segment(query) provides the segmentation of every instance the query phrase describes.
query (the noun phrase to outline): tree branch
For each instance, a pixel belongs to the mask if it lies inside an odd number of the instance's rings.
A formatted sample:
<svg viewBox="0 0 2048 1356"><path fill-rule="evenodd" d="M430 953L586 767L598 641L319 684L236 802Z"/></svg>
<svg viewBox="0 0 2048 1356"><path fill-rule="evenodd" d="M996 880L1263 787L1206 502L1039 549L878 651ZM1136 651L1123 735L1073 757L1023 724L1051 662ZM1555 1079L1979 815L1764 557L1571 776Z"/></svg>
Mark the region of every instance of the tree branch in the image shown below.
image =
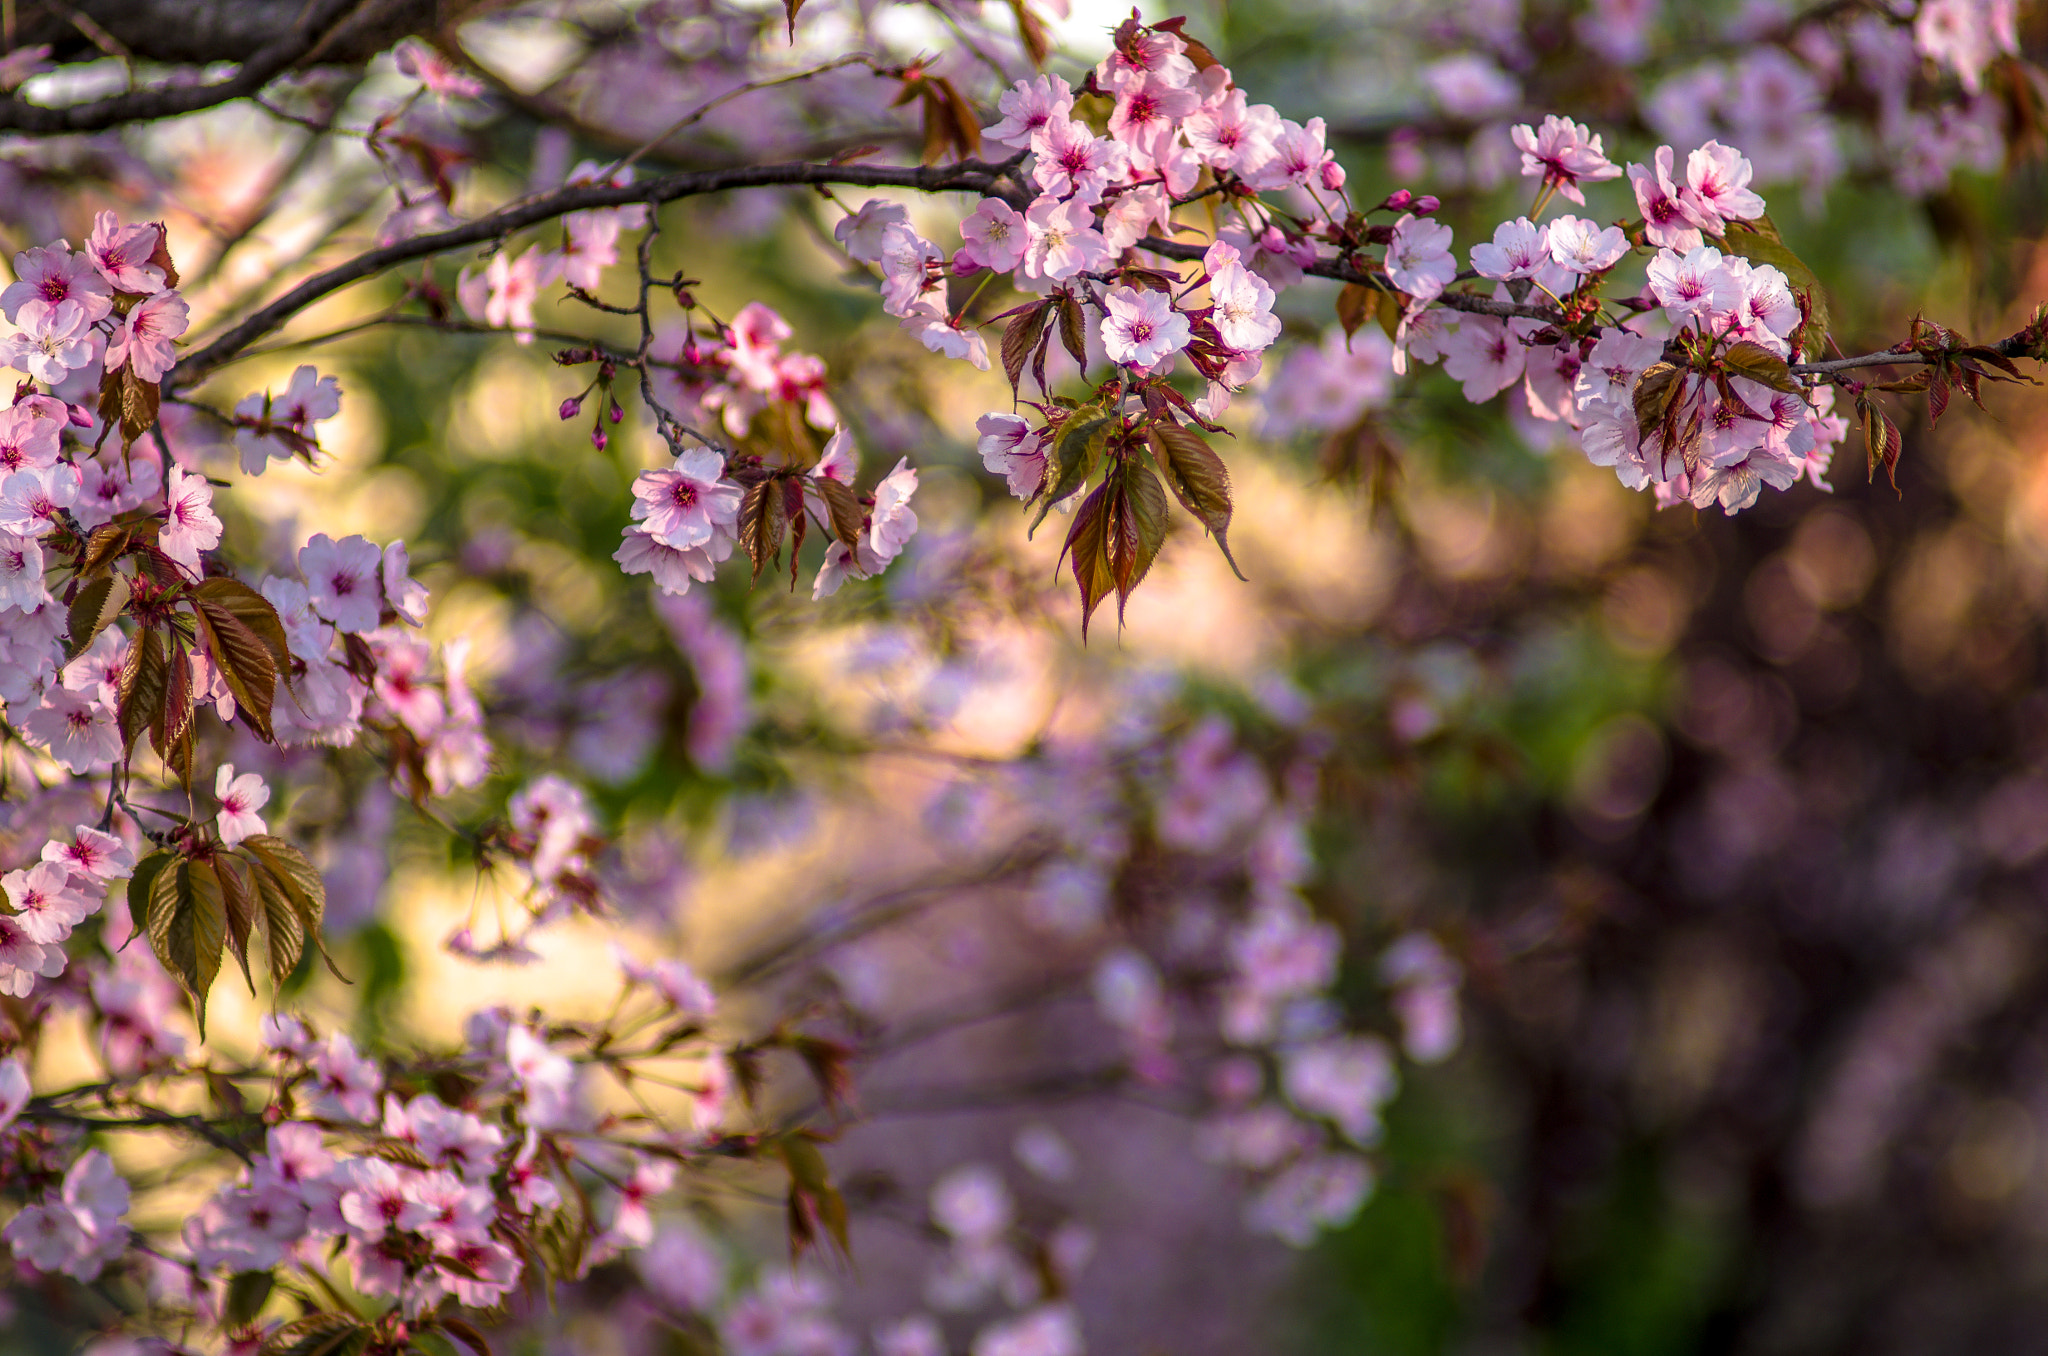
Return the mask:
<svg viewBox="0 0 2048 1356"><path fill-rule="evenodd" d="M631 185L578 185L531 197L461 226L408 239L366 253L310 278L178 363L163 383L167 392L192 387L233 356L328 295L398 265L469 246L498 241L518 231L574 211L639 204L656 205L695 196L750 187L836 184L871 187L901 187L934 193L954 191L986 193L994 191L1022 157L997 164L970 160L946 167L905 167L792 163L674 174Z"/></svg>

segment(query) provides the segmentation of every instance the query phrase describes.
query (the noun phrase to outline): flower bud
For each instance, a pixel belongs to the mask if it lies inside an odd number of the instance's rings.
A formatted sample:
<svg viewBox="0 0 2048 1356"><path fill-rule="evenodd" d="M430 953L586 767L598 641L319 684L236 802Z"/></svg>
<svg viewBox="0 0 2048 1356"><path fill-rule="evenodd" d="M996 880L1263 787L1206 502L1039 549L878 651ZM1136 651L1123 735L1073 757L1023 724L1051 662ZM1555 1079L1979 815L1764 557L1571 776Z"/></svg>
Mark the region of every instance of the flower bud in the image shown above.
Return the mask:
<svg viewBox="0 0 2048 1356"><path fill-rule="evenodd" d="M1433 195L1425 195L1414 200L1414 211L1419 215L1429 215L1440 209L1441 203L1439 199Z"/></svg>
<svg viewBox="0 0 2048 1356"><path fill-rule="evenodd" d="M591 440L594 448L602 453L608 446L608 436L601 422L592 429Z"/></svg>
<svg viewBox="0 0 2048 1356"><path fill-rule="evenodd" d="M566 399L561 403L558 412L558 416L561 420L566 421L578 415L582 407L583 398L580 394Z"/></svg>
<svg viewBox="0 0 2048 1356"><path fill-rule="evenodd" d="M958 276L967 276L977 271L980 266L969 257L966 251L963 249L956 252L951 262L952 271Z"/></svg>
<svg viewBox="0 0 2048 1356"><path fill-rule="evenodd" d="M674 297L679 307L686 311L695 309L696 305L693 293L687 288L679 285L674 290Z"/></svg>
<svg viewBox="0 0 2048 1356"><path fill-rule="evenodd" d="M1376 210L1401 211L1407 210L1416 198L1410 190L1404 188L1395 191L1387 196Z"/></svg>
<svg viewBox="0 0 2048 1356"><path fill-rule="evenodd" d="M613 399L609 407L608 414L611 423L615 425L623 420L624 412L620 403Z"/></svg>
<svg viewBox="0 0 2048 1356"><path fill-rule="evenodd" d="M1333 192L1341 191L1347 178L1344 169L1333 158L1322 163L1321 170L1321 182L1324 189Z"/></svg>

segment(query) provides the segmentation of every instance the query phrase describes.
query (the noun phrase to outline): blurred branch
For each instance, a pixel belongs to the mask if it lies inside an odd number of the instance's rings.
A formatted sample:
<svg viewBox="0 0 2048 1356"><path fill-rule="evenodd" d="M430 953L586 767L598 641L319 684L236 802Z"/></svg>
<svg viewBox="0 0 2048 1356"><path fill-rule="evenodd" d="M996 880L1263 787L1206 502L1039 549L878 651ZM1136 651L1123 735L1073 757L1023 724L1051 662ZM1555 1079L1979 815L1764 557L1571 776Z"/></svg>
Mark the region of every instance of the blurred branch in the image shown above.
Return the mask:
<svg viewBox="0 0 2048 1356"><path fill-rule="evenodd" d="M955 192L994 193L1021 161L1021 155L1000 163L965 161L951 166L909 167L793 163L675 174L632 185L582 184L534 196L461 226L408 239L365 253L307 280L198 351L184 357L165 379L165 390L185 389L201 380L234 355L328 295L401 264L477 244L497 242L518 231L575 211L640 204L653 205L740 188L832 184L872 187L902 187L930 193Z"/></svg>

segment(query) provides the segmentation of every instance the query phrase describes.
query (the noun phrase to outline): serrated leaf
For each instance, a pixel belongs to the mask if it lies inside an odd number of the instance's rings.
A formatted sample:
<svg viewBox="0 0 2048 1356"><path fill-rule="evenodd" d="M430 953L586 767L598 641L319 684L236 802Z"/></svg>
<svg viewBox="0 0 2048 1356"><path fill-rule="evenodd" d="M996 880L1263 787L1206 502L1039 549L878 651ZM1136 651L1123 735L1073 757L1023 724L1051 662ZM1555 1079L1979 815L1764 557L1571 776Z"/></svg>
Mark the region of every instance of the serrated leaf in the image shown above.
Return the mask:
<svg viewBox="0 0 2048 1356"><path fill-rule="evenodd" d="M1222 460L1199 434L1176 424L1155 424L1148 428L1147 435L1154 457L1176 499L1213 535L1231 568L1241 581L1245 578L1228 547L1227 534L1233 510L1228 471Z"/></svg>
<svg viewBox="0 0 2048 1356"><path fill-rule="evenodd" d="M826 506L829 520L834 536L851 551L856 550L864 529L865 512L852 488L839 482L827 479L811 481L812 486Z"/></svg>
<svg viewBox="0 0 2048 1356"><path fill-rule="evenodd" d="M100 633L121 614L131 596L127 580L117 573L109 572L89 580L80 587L69 608L66 656L67 663L89 648Z"/></svg>
<svg viewBox="0 0 2048 1356"><path fill-rule="evenodd" d="M1062 562L1071 556L1073 576L1082 600L1082 635L1085 643L1090 617L1102 599L1115 589L1115 581L1108 559L1109 502L1112 491L1111 483L1106 481L1088 495L1076 511L1062 551Z"/></svg>
<svg viewBox="0 0 2048 1356"><path fill-rule="evenodd" d="M153 950L164 969L179 981L193 1001L201 1039L205 1039L205 999L218 973L226 945L226 917L218 880L209 865L187 859L159 873L153 882L145 927Z"/></svg>
<svg viewBox="0 0 2048 1356"><path fill-rule="evenodd" d="M1119 621L1121 625L1129 596L1146 577L1165 539L1167 522L1167 499L1163 487L1151 470L1133 458L1125 463L1117 476L1117 492L1111 503L1107 532L1109 569L1116 585L1119 601Z"/></svg>
<svg viewBox="0 0 2048 1356"><path fill-rule="evenodd" d="M1028 532L1035 533L1053 506L1080 488L1093 474L1098 454L1115 420L1110 414L1081 410L1072 415L1062 424L1049 461L1046 487L1041 493L1038 512Z"/></svg>
<svg viewBox="0 0 2048 1356"><path fill-rule="evenodd" d="M1791 373L1788 362L1756 342L1743 340L1731 345L1722 355L1722 362L1729 372L1783 393L1796 395L1804 393L1804 389Z"/></svg>
<svg viewBox="0 0 2048 1356"><path fill-rule="evenodd" d="M252 997L256 994L248 958L248 944L255 926L259 904L253 884L244 877L233 854L221 853L214 858L213 865L225 910L230 951L237 959Z"/></svg>
<svg viewBox="0 0 2048 1356"><path fill-rule="evenodd" d="M301 915L279 880L254 859L250 859L249 877L256 893L265 942L267 966L274 986L281 986L296 969L303 955L306 937Z"/></svg>
<svg viewBox="0 0 2048 1356"><path fill-rule="evenodd" d="M77 575L82 578L96 574L112 563L129 543L132 530L129 526L110 522L96 527L88 534L85 549L76 567Z"/></svg>
<svg viewBox="0 0 2048 1356"><path fill-rule="evenodd" d="M1336 315L1348 341L1363 326L1368 316L1377 311L1382 293L1377 289L1351 282L1341 290L1336 301Z"/></svg>
<svg viewBox="0 0 2048 1356"><path fill-rule="evenodd" d="M1644 369L1632 389L1632 402L1640 437L1648 437L1662 421L1678 391L1683 370L1669 362L1657 362Z"/></svg>
<svg viewBox="0 0 2048 1356"><path fill-rule="evenodd" d="M1079 301L1070 294L1062 293L1058 300L1059 331L1062 345L1073 359L1084 378L1088 364L1086 341L1085 314Z"/></svg>
<svg viewBox="0 0 2048 1356"><path fill-rule="evenodd" d="M271 834L256 834L243 840L239 848L286 896L301 925L305 939L318 946L329 971L344 982L348 982L325 951L322 934L326 893L323 879L302 852L288 841Z"/></svg>
<svg viewBox="0 0 2048 1356"><path fill-rule="evenodd" d="M138 861L128 882L127 897L131 919L146 918L154 883L159 873L177 859L169 851L159 850L149 854Z"/></svg>
<svg viewBox="0 0 2048 1356"><path fill-rule="evenodd" d="M121 369L125 379L121 395L121 423L124 448L130 447L158 422L161 396L159 384L142 380L131 365Z"/></svg>
<svg viewBox="0 0 2048 1356"><path fill-rule="evenodd" d="M145 626L133 640L118 686L117 722L123 744L124 757L129 754L140 735L157 723L163 707L168 674L161 639L155 627Z"/></svg>
<svg viewBox="0 0 2048 1356"><path fill-rule="evenodd" d="M322 1312L308 1315L282 1326L266 1339L261 1349L262 1356L355 1356L367 1346L374 1329L352 1314Z"/></svg>
<svg viewBox="0 0 2048 1356"><path fill-rule="evenodd" d="M165 676L164 699L150 730L153 746L166 765L178 770L175 760L177 751L187 738L196 710L196 696L189 653L184 639L174 631L169 633L165 648ZM189 758L181 780L189 787Z"/></svg>
<svg viewBox="0 0 2048 1356"><path fill-rule="evenodd" d="M1051 316L1055 303L1049 299L1030 307L1010 320L1001 343L1000 352L1003 369L1013 389L1013 399L1018 393L1023 372L1032 352Z"/></svg>
<svg viewBox="0 0 2048 1356"><path fill-rule="evenodd" d="M224 608L254 634L269 652L276 670L281 675L290 675L292 657L284 627L273 605L260 593L240 581L224 577L213 577L205 580L193 589L193 598Z"/></svg>
<svg viewBox="0 0 2048 1356"><path fill-rule="evenodd" d="M756 482L746 489L739 512L739 541L753 565L753 577L757 581L765 566L779 554L786 525L783 494L772 478Z"/></svg>
<svg viewBox="0 0 2048 1356"><path fill-rule="evenodd" d="M278 669L268 647L237 615L216 601L196 597L193 607L199 633L212 661L235 698L237 713L258 737L268 743L275 743L270 717L277 684Z"/></svg>
<svg viewBox="0 0 2048 1356"><path fill-rule="evenodd" d="M1824 351L1831 318L1824 288L1813 271L1786 246L1768 214L1751 221L1732 221L1727 224L1721 248L1757 264L1773 266L1785 275L1793 291L1804 294L1808 318L1797 335L1797 351L1808 361Z"/></svg>
<svg viewBox="0 0 2048 1356"><path fill-rule="evenodd" d="M270 1271L246 1271L234 1274L230 1279L222 1312L222 1326L227 1329L245 1328L252 1323L267 1301L274 1286L274 1277Z"/></svg>

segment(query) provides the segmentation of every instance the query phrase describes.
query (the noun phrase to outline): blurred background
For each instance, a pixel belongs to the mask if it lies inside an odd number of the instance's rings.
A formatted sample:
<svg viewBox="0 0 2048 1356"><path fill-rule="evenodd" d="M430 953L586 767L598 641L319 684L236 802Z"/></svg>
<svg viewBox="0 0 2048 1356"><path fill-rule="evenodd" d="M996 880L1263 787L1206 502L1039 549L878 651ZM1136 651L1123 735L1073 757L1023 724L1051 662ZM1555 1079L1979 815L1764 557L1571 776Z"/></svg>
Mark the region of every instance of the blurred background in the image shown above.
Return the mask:
<svg viewBox="0 0 2048 1356"><path fill-rule="evenodd" d="M856 1331L937 1298L928 1193L957 1164L993 1164L1023 1219L1066 1253L1091 1350L1136 1353L1916 1353L2048 1351L2048 696L2048 399L2008 385L1928 426L1924 406L1888 405L1906 431L1897 487L1867 478L1854 432L1826 486L1799 485L1736 517L1652 507L1527 413L1519 388L1476 408L1435 368L1396 381L1382 337L1334 330L1334 283L1284 292L1290 344L1231 413L1239 581L1184 519L1120 628L1104 613L1084 646L1051 529L1036 536L974 451L974 418L1011 405L1002 379L921 352L831 246L832 202L764 191L667 209L657 270L686 269L714 315L765 301L825 363L832 402L862 448L864 485L907 454L919 468L919 537L887 577L821 602L733 569L682 599L658 600L612 565L635 474L658 457L636 404L607 452L554 412L578 384L539 343L393 327L240 362L200 393L221 408L313 361L347 392L319 473L291 464L222 499L233 536L290 549L310 530L404 537L435 600L435 638L470 637L502 765L450 818L475 821L542 770L585 782L616 845L605 869L637 948L671 948L728 986L734 1024L823 1012L858 1046L862 1120L827 1150L854 1207L853 1262L825 1268ZM1361 205L1399 186L1442 195L1460 252L1528 204L1506 127L1554 111L1589 122L1618 162L1718 135L1751 156L1783 237L1826 283L1844 353L1890 345L1918 312L1981 340L2013 332L2048 294L2036 77L2001 64L1974 93L1885 43L1874 5L1232 3L1188 18L1244 87L1291 118L1324 117ZM1301 808L1309 901L1345 938L1334 1002L1345 1026L1397 1030L1377 959L1398 936L1431 933L1463 974L1463 1038L1446 1058L1403 1065L1356 1219L1294 1247L1245 1226L1243 1176L1202 1146L1209 1095L1193 1077L1133 1077L1099 959L1111 945L1171 953L1185 919L1244 895L1246 870L1156 827L1201 735L1251 761L1263 797ZM533 969L479 968L440 949L492 906L458 840L411 813L366 766L311 759L279 813L322 844L335 924L362 983L320 996L373 1035L443 1037L479 1002L605 1002L609 927L558 928ZM259 162L297 169L284 132L218 118L137 133L177 176L136 193L197 231L269 196L264 229L221 247L223 296L369 218L293 216ZM605 148L519 107L449 124L481 198L511 194ZM510 81L598 108L597 56L562 58L567 9L476 36ZM796 97L756 96L692 144L705 160L756 150L746 137L851 141L858 90L825 117ZM685 1349L618 1317L562 1321L545 1342L580 1351ZM39 169L13 214L15 248L72 224L67 186ZM305 338L394 303L408 278L356 290L292 332ZM763 41L764 14L704 6L668 18L727 22L724 42ZM1060 31L1091 60L1117 14L1076 10ZM605 317L543 299L541 327L605 335ZM727 1202L718 1218L772 1253L776 1219ZM905 200L927 236L947 242L962 205ZM1624 181L1592 187L1589 216L1631 215ZM2021 53L2048 50L2042 7L2023 7Z"/></svg>

